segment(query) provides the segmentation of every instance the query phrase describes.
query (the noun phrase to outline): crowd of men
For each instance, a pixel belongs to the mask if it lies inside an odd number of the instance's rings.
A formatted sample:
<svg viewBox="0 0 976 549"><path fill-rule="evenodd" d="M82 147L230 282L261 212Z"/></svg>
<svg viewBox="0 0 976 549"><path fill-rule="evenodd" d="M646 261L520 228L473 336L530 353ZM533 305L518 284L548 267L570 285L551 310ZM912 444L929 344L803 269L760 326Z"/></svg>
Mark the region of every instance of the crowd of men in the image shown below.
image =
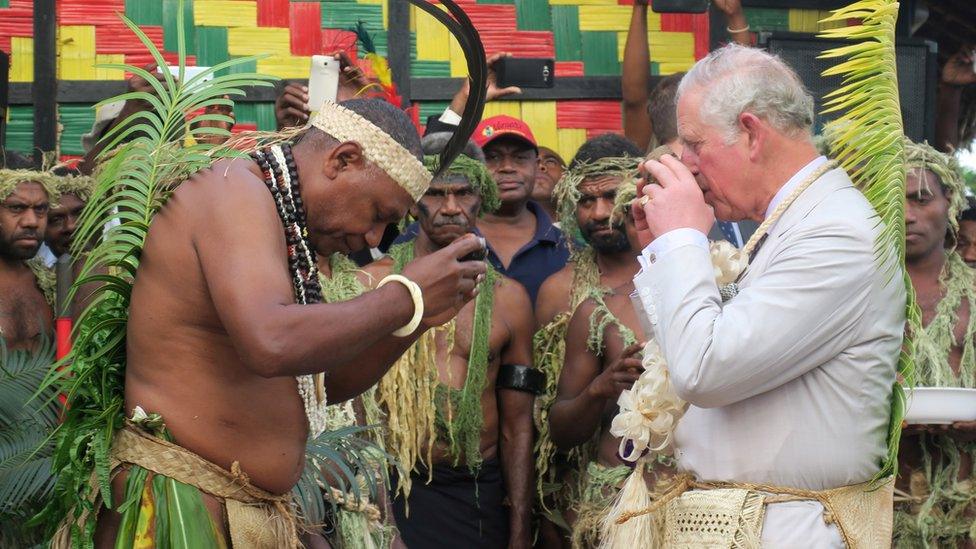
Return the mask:
<svg viewBox="0 0 976 549"><path fill-rule="evenodd" d="M321 122L309 107L306 87L283 86L275 108L280 129L311 123L311 128L290 146L288 164L301 176L308 240L316 251L323 306L296 307L284 260L296 244L281 237L281 222L263 183L277 164L226 159L181 185L154 221L132 295L125 404L160 413L178 444L223 469L246 471L248 482L274 495L289 492L300 474L308 428L291 378L327 372L322 389L333 408L349 407L346 422L377 427L365 435L396 458L387 495L345 511L371 514L366 539L344 530L341 516L302 535L305 546L510 547L594 547L600 544L606 513L632 468L619 454L619 439L609 432L619 395L639 378L643 345L659 331L678 330L662 314L696 324L681 304L632 296L681 290L660 281L699 259L695 243L647 246L645 234L672 234L655 205L680 186L673 182L636 213L638 167L652 150L654 176L666 182L683 173L671 163L678 157L696 175L709 169L708 125L679 101L702 101L710 82L670 76L648 90L647 4L637 0L624 54L624 134L591 137L568 163L520 119L498 115L481 121L463 155L415 197L410 182L374 168L374 152ZM756 419L735 406L768 390L768 414L830 413L804 391L776 392L800 378L808 384L859 383L857 379L811 377L810 368L844 362L849 317L877 313L877 334L856 344L879 356L896 354L901 340L885 329L903 322L900 311L875 310L878 301L899 300L869 261L861 271L830 279L851 289L841 310L810 302L806 324L783 322L800 332L791 369L739 379L674 377L694 407L686 417L684 460L660 459L646 476L655 491L682 469L745 481L758 476L749 467L787 468L782 459L817 465L817 444L846 435L865 466L812 480L795 471L767 475L770 483L822 490L868 480L876 470L881 441L827 424L813 425L789 451L773 448L792 434L771 432L751 437L755 424L724 424L718 413ZM976 202L966 194L958 164L944 152L908 141L906 265L922 312L922 332L916 335L917 384L976 388ZM17 170L13 159L0 174L0 332L8 349L33 349L52 334L54 317L51 268L58 257L85 252L71 237L91 192L98 137L142 106L130 100L100 118L80 170ZM904 429L896 491L894 541L900 547L973 544L975 421ZM433 170L465 107L469 91L465 84L442 115L431 117L422 138L402 112L378 100L351 99L355 85L340 91L341 106L400 143L407 158ZM798 175L829 167L813 146L810 118L784 129L746 112L766 138L804 159L778 177L783 161L766 155L762 171L773 194ZM763 541L839 540L832 525L811 522L804 501L770 510ZM769 211L747 212L742 226L701 216L701 232L741 247ZM792 248L800 271L808 260L780 231L756 255L755 282ZM853 200L847 177L832 171L839 194L818 196L854 219L866 205ZM737 1L715 2L726 13L734 40L746 47L753 41ZM105 509L95 539L108 547L121 537L123 516ZM971 85L976 76L957 69L971 59L964 53L950 59L943 86ZM837 240L837 256L869 253L872 231L864 221L858 243ZM841 393L834 405L853 405L852 413L888 413L887 396L851 403ZM766 358L759 350L742 348L755 334L721 340L720 352ZM207 493L205 507L236 541L223 499ZM740 203L711 181L712 207L737 213ZM748 48L731 46L722 55L754 67ZM521 92L497 87L490 75L489 101ZM668 359L709 361L690 347ZM816 336L823 331L838 353L830 356ZM871 369L880 387L894 370ZM732 441L720 451L709 446L719 435ZM132 90L151 89L137 75L130 80ZM805 297L830 303L828 289ZM122 492L127 472L112 482ZM810 278L808 288L830 285Z"/></svg>

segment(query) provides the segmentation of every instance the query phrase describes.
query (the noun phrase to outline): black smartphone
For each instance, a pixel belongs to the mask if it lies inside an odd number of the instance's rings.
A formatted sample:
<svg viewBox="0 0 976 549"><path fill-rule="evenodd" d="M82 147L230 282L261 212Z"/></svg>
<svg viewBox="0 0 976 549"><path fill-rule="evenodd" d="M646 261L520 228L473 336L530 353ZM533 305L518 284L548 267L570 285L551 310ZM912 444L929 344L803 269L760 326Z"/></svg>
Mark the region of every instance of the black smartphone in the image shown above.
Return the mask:
<svg viewBox="0 0 976 549"><path fill-rule="evenodd" d="M710 0L652 0L651 4L652 10L657 13L703 13L707 11Z"/></svg>
<svg viewBox="0 0 976 549"><path fill-rule="evenodd" d="M554 84L555 71L553 58L533 58L503 57L498 60L493 65L497 78L497 86L502 87L517 86L521 88L552 88Z"/></svg>

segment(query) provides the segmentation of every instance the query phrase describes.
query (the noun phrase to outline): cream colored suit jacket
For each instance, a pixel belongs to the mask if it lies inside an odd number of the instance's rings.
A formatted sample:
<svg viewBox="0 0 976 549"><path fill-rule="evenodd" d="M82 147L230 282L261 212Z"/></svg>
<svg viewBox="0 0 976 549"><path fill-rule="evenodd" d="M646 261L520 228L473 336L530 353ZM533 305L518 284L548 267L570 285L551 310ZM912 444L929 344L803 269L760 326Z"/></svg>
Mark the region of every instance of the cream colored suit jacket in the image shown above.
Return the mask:
<svg viewBox="0 0 976 549"><path fill-rule="evenodd" d="M840 168L824 174L801 194L774 226L740 280L740 293L723 305L715 282L709 254L702 246L684 245L658 257L635 277L635 306L651 327L663 351L676 392L691 404L676 430L678 467L702 479L763 483L819 490L866 482L876 474L885 454L891 392L903 335L905 296L901 267L892 262L880 268L875 253L879 221L872 207ZM837 547L841 542L835 527L824 524L821 505L810 501L770 505L763 531L763 547Z"/></svg>

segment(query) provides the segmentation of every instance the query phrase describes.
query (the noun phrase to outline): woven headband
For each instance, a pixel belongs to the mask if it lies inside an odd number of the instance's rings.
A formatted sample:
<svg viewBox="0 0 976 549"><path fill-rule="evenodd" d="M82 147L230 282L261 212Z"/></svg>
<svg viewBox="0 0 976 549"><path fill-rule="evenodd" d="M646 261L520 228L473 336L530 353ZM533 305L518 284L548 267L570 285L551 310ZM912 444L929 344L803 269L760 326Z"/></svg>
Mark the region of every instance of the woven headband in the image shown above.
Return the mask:
<svg viewBox="0 0 976 549"><path fill-rule="evenodd" d="M312 125L340 141L354 141L362 146L366 158L377 165L416 200L423 196L429 186L432 175L417 158L378 127L360 115L338 104L326 102L312 121Z"/></svg>

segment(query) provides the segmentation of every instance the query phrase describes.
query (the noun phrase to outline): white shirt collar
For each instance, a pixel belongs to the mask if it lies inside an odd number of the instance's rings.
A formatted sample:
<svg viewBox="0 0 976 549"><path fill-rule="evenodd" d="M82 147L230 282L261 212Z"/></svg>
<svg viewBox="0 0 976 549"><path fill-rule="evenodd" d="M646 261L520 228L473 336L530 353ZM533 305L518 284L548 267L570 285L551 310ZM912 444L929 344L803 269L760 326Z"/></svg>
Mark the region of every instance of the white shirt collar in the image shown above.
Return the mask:
<svg viewBox="0 0 976 549"><path fill-rule="evenodd" d="M819 156L803 167L788 180L773 197L768 206L765 213L764 218L768 218L778 205L802 182L813 172L828 160L825 156Z"/></svg>

